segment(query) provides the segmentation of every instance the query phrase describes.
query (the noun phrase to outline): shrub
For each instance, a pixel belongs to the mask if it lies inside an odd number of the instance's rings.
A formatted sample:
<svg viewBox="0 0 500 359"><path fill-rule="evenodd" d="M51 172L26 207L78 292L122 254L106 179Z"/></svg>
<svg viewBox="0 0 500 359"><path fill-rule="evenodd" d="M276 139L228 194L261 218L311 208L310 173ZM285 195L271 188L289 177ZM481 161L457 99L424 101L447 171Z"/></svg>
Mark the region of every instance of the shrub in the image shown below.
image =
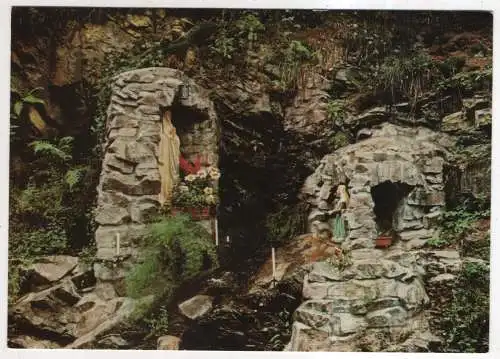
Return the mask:
<svg viewBox="0 0 500 359"><path fill-rule="evenodd" d="M265 224L268 238L268 241L274 245L278 244L282 244L295 237L306 232L306 225L308 209L306 204L297 204L299 205L282 206L274 212L267 216Z"/></svg>
<svg viewBox="0 0 500 359"><path fill-rule="evenodd" d="M489 330L489 269L486 264L474 263L467 263L463 268L454 287L452 299L450 303L442 314L442 319L440 322L440 328L443 332L445 341L442 351L447 352L488 352Z"/></svg>
<svg viewBox="0 0 500 359"><path fill-rule="evenodd" d="M461 244L466 234L470 232L476 222L481 219L490 218L490 209L483 203L477 203L477 201L467 201L452 210L444 212L439 224L440 228L440 231L438 235L428 241L427 244L434 247L440 247L449 245L455 243Z"/></svg>
<svg viewBox="0 0 500 359"><path fill-rule="evenodd" d="M346 113L344 105L344 102L339 100L330 100L327 104L327 112L329 120L334 124L340 124L340 121L342 121Z"/></svg>
<svg viewBox="0 0 500 359"><path fill-rule="evenodd" d="M251 49L258 38L258 34L265 31L265 27L259 19L254 14L248 13L243 15L240 19L236 21L235 25L238 30L238 37L242 46L248 44L248 47Z"/></svg>
<svg viewBox="0 0 500 359"><path fill-rule="evenodd" d="M385 91L389 90L394 101L399 93L408 99L411 103L415 103L419 96L428 88L432 78L433 63L431 58L425 54L413 54L407 57L397 56L388 56L381 65L378 72L374 78L376 87Z"/></svg>
<svg viewBox="0 0 500 359"><path fill-rule="evenodd" d="M176 215L152 224L150 234L145 240L143 261L135 266L126 277L127 292L130 297L137 298L153 294L156 297L168 297L174 287L183 282L193 278L203 272L217 266L217 258L214 246L207 231L199 224L193 221L187 215Z"/></svg>

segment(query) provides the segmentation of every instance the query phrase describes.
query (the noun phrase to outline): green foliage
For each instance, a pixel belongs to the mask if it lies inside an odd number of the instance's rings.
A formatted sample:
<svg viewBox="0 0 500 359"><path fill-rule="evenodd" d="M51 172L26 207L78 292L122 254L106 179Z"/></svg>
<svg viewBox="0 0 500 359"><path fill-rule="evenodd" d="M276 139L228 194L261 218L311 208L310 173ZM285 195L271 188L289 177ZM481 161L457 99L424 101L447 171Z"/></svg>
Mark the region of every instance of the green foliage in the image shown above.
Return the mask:
<svg viewBox="0 0 500 359"><path fill-rule="evenodd" d="M72 191L76 186L82 182L82 180L89 169L87 166L78 166L80 167L76 167L69 169L66 173L65 178L65 182L68 186L70 191Z"/></svg>
<svg viewBox="0 0 500 359"><path fill-rule="evenodd" d="M38 97L38 92L42 91L42 88L36 88L23 95L17 89L11 88L11 100L10 123L10 142L12 143L20 140L17 133L30 122L37 128L41 128L45 125L42 119L32 112L30 112L32 106L37 105L46 106L44 100ZM28 121L21 121L26 118Z"/></svg>
<svg viewBox="0 0 500 359"><path fill-rule="evenodd" d="M11 91L14 95L15 101L12 108L11 119L18 119L21 115L24 109L29 105L41 104L41 105L45 106L45 101L36 95L38 92L43 91L43 88L39 87L34 89L33 89L24 95L20 95L17 90L13 89Z"/></svg>
<svg viewBox="0 0 500 359"><path fill-rule="evenodd" d="M327 112L329 120L334 124L339 125L340 125L346 114L345 108L344 101L340 100L330 100L327 104Z"/></svg>
<svg viewBox="0 0 500 359"><path fill-rule="evenodd" d="M306 232L306 222L307 218L305 214L308 212L306 204L296 204L298 205L285 206L281 206L274 212L267 216L265 226L267 231L268 241L274 245L283 244L297 236Z"/></svg>
<svg viewBox="0 0 500 359"><path fill-rule="evenodd" d="M336 131L333 136L332 135L329 142L331 150L335 151L336 150L349 144L349 139L347 135L343 132L339 131Z"/></svg>
<svg viewBox="0 0 500 359"><path fill-rule="evenodd" d="M234 37L229 37L225 31L224 31L214 40L214 44L209 46L209 49L216 55L220 56L224 60L228 60L232 59L237 49L236 42Z"/></svg>
<svg viewBox="0 0 500 359"><path fill-rule="evenodd" d="M351 252L349 250L337 248L333 256L328 259L328 263L342 271L349 267L353 264Z"/></svg>
<svg viewBox="0 0 500 359"><path fill-rule="evenodd" d="M97 248L94 240L92 240L89 244L82 248L81 250L78 254L79 261L84 265L91 267L93 265L96 258L97 250Z"/></svg>
<svg viewBox="0 0 500 359"><path fill-rule="evenodd" d="M466 61L465 57L457 56L447 57L444 61L440 62L439 63L438 61L436 65L445 78L452 76L453 76L461 71L464 66L466 62Z"/></svg>
<svg viewBox="0 0 500 359"><path fill-rule="evenodd" d="M143 251L145 253L143 261L134 267L126 278L127 292L130 297L137 298L153 294L156 298L164 296L176 286L181 283L198 275L203 271L208 270L217 265L217 259L214 246L207 231L200 225L184 215L168 217L159 222L152 224L150 235L145 239Z"/></svg>
<svg viewBox="0 0 500 359"><path fill-rule="evenodd" d="M63 137L54 144L49 141L45 140L39 140L31 142L29 145L33 150L35 154L42 155L46 156L52 159L59 160L66 162L72 159L71 151L72 152L73 137Z"/></svg>
<svg viewBox="0 0 500 359"><path fill-rule="evenodd" d="M387 56L374 76L375 87L387 91L388 89L391 93L394 100L398 92L404 95L413 105L417 100L429 86L433 79L432 72L434 69L434 64L431 58L427 54L419 53L417 54L412 54L406 57L402 56Z"/></svg>
<svg viewBox="0 0 500 359"><path fill-rule="evenodd" d="M235 25L238 30L237 35L241 44L243 45L247 43L249 48L252 49L254 44L258 39L258 35L266 29L258 17L251 13L247 13L235 22Z"/></svg>
<svg viewBox="0 0 500 359"><path fill-rule="evenodd" d="M478 352L487 352L489 339L489 266L481 263L466 263L453 287L453 291L452 300L441 315L440 328L444 336L445 342L442 351L447 352L465 352L469 353Z"/></svg>
<svg viewBox="0 0 500 359"><path fill-rule="evenodd" d="M448 89L457 89L463 92L468 92L482 90L490 90L492 85L492 69L490 65L481 70L478 70L466 72L460 72L451 77L443 79L436 84L436 88L441 91L444 91Z"/></svg>
<svg viewBox="0 0 500 359"><path fill-rule="evenodd" d="M14 284L19 278L16 274L20 270L19 266L23 263L33 261L36 257L46 255L72 253L85 243L88 237L93 236L92 229L81 224L90 222L88 207L92 199L89 195L89 170L88 165L76 164L72 156L73 148L73 137L64 137L59 139L33 141L29 145L31 161L27 177L23 179L24 183L17 183L11 180L10 192L9 235L9 260L11 261L10 296L16 297L19 284Z"/></svg>
<svg viewBox="0 0 500 359"><path fill-rule="evenodd" d="M489 218L490 214L490 209L483 204L481 207L471 208L471 204L465 203L452 210L444 212L440 221L440 230L438 234L427 242L428 245L435 247L442 247L457 243L461 245L464 238L473 228L474 223L481 219Z"/></svg>
<svg viewBox="0 0 500 359"><path fill-rule="evenodd" d="M274 81L274 86L280 90L284 91L296 88L299 83L299 79L301 74L305 76L305 65L312 65L317 59L317 54L311 50L303 43L296 40L292 40L285 49L283 49L277 53L274 61L277 62L279 70L279 79Z"/></svg>
<svg viewBox="0 0 500 359"><path fill-rule="evenodd" d="M180 208L201 208L215 205L218 201L217 189L215 180L219 178L220 174L216 168L211 168L207 170L203 169L195 174L190 174L184 177L182 182L175 186L173 191L172 202L173 205Z"/></svg>
<svg viewBox="0 0 500 359"><path fill-rule="evenodd" d="M150 336L158 336L158 337L167 333L169 320L168 310L167 310L166 306L160 306L159 311L154 313L154 316L145 319L145 323L147 324L150 334Z"/></svg>

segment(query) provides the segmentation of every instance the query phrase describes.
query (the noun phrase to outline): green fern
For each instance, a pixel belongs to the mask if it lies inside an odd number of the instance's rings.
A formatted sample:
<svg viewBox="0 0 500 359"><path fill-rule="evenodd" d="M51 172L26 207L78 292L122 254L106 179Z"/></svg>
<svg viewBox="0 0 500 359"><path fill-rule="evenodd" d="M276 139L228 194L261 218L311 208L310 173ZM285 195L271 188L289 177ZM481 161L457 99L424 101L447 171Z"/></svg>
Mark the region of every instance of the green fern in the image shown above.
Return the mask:
<svg viewBox="0 0 500 359"><path fill-rule="evenodd" d="M82 179L88 170L88 167L84 166L85 167L78 167L68 170L65 176L65 181L71 191L76 185L80 183Z"/></svg>
<svg viewBox="0 0 500 359"><path fill-rule="evenodd" d="M34 153L44 155L65 161L70 161L72 158L71 154L73 137L64 137L59 140L58 144L54 144L46 140L40 140L34 141L28 145L33 148Z"/></svg>
<svg viewBox="0 0 500 359"><path fill-rule="evenodd" d="M140 298L151 294L158 298L168 296L176 286L208 269L207 265L212 268L217 265L217 258L215 248L206 229L185 215L178 215L163 219L159 222L152 224L150 228L150 234L145 240L143 251L145 255L142 263L138 263L128 274L126 279L127 295L134 298Z"/></svg>

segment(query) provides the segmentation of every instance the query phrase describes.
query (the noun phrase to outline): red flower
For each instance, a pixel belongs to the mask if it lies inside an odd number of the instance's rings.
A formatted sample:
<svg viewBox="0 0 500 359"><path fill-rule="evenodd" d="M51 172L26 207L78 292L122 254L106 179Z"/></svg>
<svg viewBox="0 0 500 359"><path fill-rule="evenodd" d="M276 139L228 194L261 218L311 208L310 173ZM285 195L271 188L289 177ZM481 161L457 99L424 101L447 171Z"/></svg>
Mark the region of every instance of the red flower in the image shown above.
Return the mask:
<svg viewBox="0 0 500 359"><path fill-rule="evenodd" d="M179 165L184 174L195 174L200 170L201 166L201 160L200 156L197 156L194 163L192 163L184 158L183 156L180 156L179 161Z"/></svg>

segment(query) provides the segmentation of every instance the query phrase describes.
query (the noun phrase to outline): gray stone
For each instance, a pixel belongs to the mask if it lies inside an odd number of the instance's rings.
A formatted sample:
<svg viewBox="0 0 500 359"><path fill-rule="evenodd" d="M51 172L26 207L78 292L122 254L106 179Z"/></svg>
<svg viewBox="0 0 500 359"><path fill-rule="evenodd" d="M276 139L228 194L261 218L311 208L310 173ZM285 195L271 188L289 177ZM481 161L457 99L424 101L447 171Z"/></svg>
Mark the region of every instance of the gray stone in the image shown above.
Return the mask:
<svg viewBox="0 0 500 359"><path fill-rule="evenodd" d="M424 228L429 229L434 227L438 225L442 216L442 214L443 213L435 211L437 212L432 212L424 216L423 221Z"/></svg>
<svg viewBox="0 0 500 359"><path fill-rule="evenodd" d="M168 335L164 336L162 336L158 338L157 343L157 350L179 350L179 346L181 341L180 338L174 336Z"/></svg>
<svg viewBox="0 0 500 359"><path fill-rule="evenodd" d="M355 316L349 313L339 313L333 315L331 319L331 333L337 336L344 336L355 333L360 331L367 326L364 318L362 317Z"/></svg>
<svg viewBox="0 0 500 359"><path fill-rule="evenodd" d="M429 279L429 283L437 283L450 282L454 282L456 279L456 275L455 275L448 273L443 273Z"/></svg>
<svg viewBox="0 0 500 359"><path fill-rule="evenodd" d="M138 223L143 223L149 221L155 217L159 212L159 202L154 203L149 201L138 201L133 203L132 203L130 208L131 218L132 221Z"/></svg>
<svg viewBox="0 0 500 359"><path fill-rule="evenodd" d="M185 316L193 320L199 318L208 313L212 310L213 297L205 295L198 295L185 301L178 305L180 312Z"/></svg>
<svg viewBox="0 0 500 359"><path fill-rule="evenodd" d="M114 170L116 170L124 174L130 174L134 172L135 167L133 163L117 158L114 156L107 156L104 161L104 165L109 167L109 169Z"/></svg>
<svg viewBox="0 0 500 359"><path fill-rule="evenodd" d="M78 265L78 258L76 257L61 255L55 255L51 256L46 256L39 259L27 269L27 271L31 281L36 284L46 284L55 282L67 275Z"/></svg>
<svg viewBox="0 0 500 359"><path fill-rule="evenodd" d="M401 304L401 300L397 297L382 297L384 298L380 298L373 301L368 304L368 311L370 312L393 307L400 307L402 303Z"/></svg>
<svg viewBox="0 0 500 359"><path fill-rule="evenodd" d="M309 274L308 280L311 282L320 282L335 281L339 281L343 279L342 273L336 268L326 262L315 262L311 271Z"/></svg>
<svg viewBox="0 0 500 359"><path fill-rule="evenodd" d="M321 328L326 326L330 321L330 316L326 313L322 313L314 310L306 309L300 309L300 308L295 311L294 316L294 320L305 324L312 328Z"/></svg>
<svg viewBox="0 0 500 359"><path fill-rule="evenodd" d="M117 349L124 348L128 347L130 344L124 339L121 336L112 334L113 335L110 335L106 336L98 341L99 346L109 348Z"/></svg>
<svg viewBox="0 0 500 359"><path fill-rule="evenodd" d="M474 123L476 127L480 127L491 126L492 122L492 115L491 108L487 108L489 109L484 109L475 111L475 121Z"/></svg>
<svg viewBox="0 0 500 359"><path fill-rule="evenodd" d="M131 175L125 175L118 173L113 173L105 177L102 182L102 190L107 191L117 191L129 195L151 195L160 193L161 183L159 172L148 172L146 176L140 180L136 179L136 177Z"/></svg>
<svg viewBox="0 0 500 359"><path fill-rule="evenodd" d="M130 215L127 209L121 207L108 204L109 205L104 205L98 208L98 213L95 218L96 222L102 225L119 225L125 223L130 220Z"/></svg>
<svg viewBox="0 0 500 359"><path fill-rule="evenodd" d="M22 336L18 336L14 338L8 338L8 347L11 348L39 349L58 349L62 347L58 344L49 340L45 340L31 336L23 335Z"/></svg>
<svg viewBox="0 0 500 359"><path fill-rule="evenodd" d="M445 196L444 192L438 191L426 191L418 188L411 192L408 198L408 204L418 206L445 206Z"/></svg>
<svg viewBox="0 0 500 359"><path fill-rule="evenodd" d="M462 112L458 112L445 116L442 120L441 130L445 132L452 133L465 130L470 126L464 113Z"/></svg>
<svg viewBox="0 0 500 359"><path fill-rule="evenodd" d="M404 325L407 318L407 313L402 307L396 306L369 312L366 316L366 320L369 328L378 327L391 327L400 326Z"/></svg>
<svg viewBox="0 0 500 359"><path fill-rule="evenodd" d="M71 339L72 335L71 329L79 319L79 314L73 307L81 298L71 280L64 280L63 282L40 292L36 292L30 293L18 300L12 309L11 314L15 319L25 323L36 330L52 334L54 339L58 341L60 339L66 340Z"/></svg>
<svg viewBox="0 0 500 359"><path fill-rule="evenodd" d="M92 326L89 321L80 321L78 324L80 327L78 331L78 338L73 342L66 346L67 349L72 349L85 348L95 341L98 336L112 329L130 317L136 307L136 301L129 298L117 298L109 302L107 307L97 307L87 313L85 313L87 318L92 318L98 322L92 322Z"/></svg>

